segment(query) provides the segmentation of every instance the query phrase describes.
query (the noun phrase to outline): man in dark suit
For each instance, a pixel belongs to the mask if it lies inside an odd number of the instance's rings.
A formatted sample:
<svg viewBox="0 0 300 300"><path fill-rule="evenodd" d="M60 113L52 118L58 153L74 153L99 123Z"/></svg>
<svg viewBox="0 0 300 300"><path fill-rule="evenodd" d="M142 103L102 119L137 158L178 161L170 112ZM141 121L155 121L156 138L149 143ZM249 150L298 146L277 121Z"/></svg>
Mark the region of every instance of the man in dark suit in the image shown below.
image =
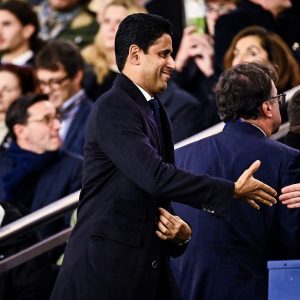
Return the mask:
<svg viewBox="0 0 300 300"><path fill-rule="evenodd" d="M9 108L6 117L6 122L9 133L13 140L9 148L1 152L0 159L0 200L13 203L20 208L23 214L27 214L64 197L80 189L81 183L82 158L59 149L61 145L59 134L60 123L57 117L54 105L48 100L46 95L37 95L33 96L25 96L16 100ZM43 232L45 236L69 226L69 219L62 218L47 226Z"/></svg>
<svg viewBox="0 0 300 300"><path fill-rule="evenodd" d="M273 190L252 177L256 164L246 171L235 184L230 181L202 176L197 176L174 167L174 155L171 131L166 112L154 96L166 88L171 72L174 68L172 56L171 24L165 18L148 14L134 14L125 18L120 24L116 35L115 46L117 65L122 74L118 75L112 88L98 99L88 121L84 157L83 184L78 211L78 220L70 237L62 266L51 299L105 299L109 300L120 299L181 299L180 293L175 282L169 266L169 255L176 256L182 253L185 248L181 230L174 237L166 233L172 222L161 213L160 206L170 210L170 200L178 201L204 209L218 215L227 215L233 194L237 197L244 196L251 205L256 206L255 199L272 205Z"/></svg>
<svg viewBox="0 0 300 300"><path fill-rule="evenodd" d="M253 300L266 300L268 288L267 260L274 259L293 259L300 257L300 212L290 210L280 203L270 208L263 207L260 211L253 210L242 202L233 201L230 212L226 219L217 218L181 204L174 204L174 210L193 227L193 237L186 252L179 258L172 262L173 269L185 299L198 300L207 299L216 300L234 299ZM217 176L229 180L236 180L242 170L254 160L258 159L262 161L262 167L257 173L257 177L271 186L279 192L282 187L298 181L300 176L300 152L268 138L279 129L281 120L279 108L279 103L284 100L284 95L278 95L274 83L276 74L266 66L254 63L239 65L226 71L220 78L216 88L217 102L221 118L226 122L223 132L192 144L176 151L176 161L178 166L198 174L206 173L212 176Z"/></svg>
<svg viewBox="0 0 300 300"><path fill-rule="evenodd" d="M84 62L77 48L71 42L60 40L47 44L38 54L36 60L36 71L38 82L43 93L47 94L50 100L56 107L60 115L61 126L60 131L60 136L63 141L63 148L68 151L82 155L85 137L85 128L87 119L92 107L92 103L85 93L82 84L84 73Z"/></svg>

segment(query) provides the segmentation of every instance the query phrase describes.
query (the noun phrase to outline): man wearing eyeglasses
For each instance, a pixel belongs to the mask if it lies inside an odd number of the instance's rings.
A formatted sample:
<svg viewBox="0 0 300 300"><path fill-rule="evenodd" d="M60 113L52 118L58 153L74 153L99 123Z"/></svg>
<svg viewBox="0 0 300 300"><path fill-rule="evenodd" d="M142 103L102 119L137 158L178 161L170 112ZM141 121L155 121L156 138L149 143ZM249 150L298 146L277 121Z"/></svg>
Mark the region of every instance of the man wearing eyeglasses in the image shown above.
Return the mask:
<svg viewBox="0 0 300 300"><path fill-rule="evenodd" d="M85 126L87 119L92 107L92 103L85 93L82 84L84 73L84 62L77 48L70 42L61 40L52 42L43 48L38 54L36 60L36 72L39 85L42 92L48 95L49 99L55 106L60 115L61 126L59 132L61 138L63 142L63 148L74 153L83 155L83 150L85 131Z"/></svg>
<svg viewBox="0 0 300 300"><path fill-rule="evenodd" d="M46 95L36 95L34 96L25 96L18 99L10 106L6 115L6 124L10 135L13 140L9 148L2 152L0 156L0 200L15 203L25 215L26 214L36 210L76 191L81 188L81 177L82 161L81 157L76 156L59 149L61 145L61 140L59 136L60 123L54 105L48 100ZM62 218L44 228L42 234L47 235L65 227L69 225L69 220Z"/></svg>
<svg viewBox="0 0 300 300"><path fill-rule="evenodd" d="M253 210L244 203L235 201L231 205L230 215L225 219L217 218L194 208L173 203L174 211L192 226L193 236L185 253L171 263L185 299L197 300L206 299L219 299L267 300L268 288L267 261L271 259L300 259L300 237L296 234L300 229L300 211L290 210L280 203L268 208L262 207L260 211ZM235 180L243 169L255 160L261 160L261 168L256 174L257 178L271 186L279 193L282 187L299 181L300 152L269 138L272 134L278 131L281 120L279 104L284 102L285 94L277 95L275 84L277 75L267 66L257 63L239 64L224 72L221 76L216 87L216 95L219 114L225 125L223 132L177 150L176 161L178 166L197 174L205 174L230 180Z"/></svg>

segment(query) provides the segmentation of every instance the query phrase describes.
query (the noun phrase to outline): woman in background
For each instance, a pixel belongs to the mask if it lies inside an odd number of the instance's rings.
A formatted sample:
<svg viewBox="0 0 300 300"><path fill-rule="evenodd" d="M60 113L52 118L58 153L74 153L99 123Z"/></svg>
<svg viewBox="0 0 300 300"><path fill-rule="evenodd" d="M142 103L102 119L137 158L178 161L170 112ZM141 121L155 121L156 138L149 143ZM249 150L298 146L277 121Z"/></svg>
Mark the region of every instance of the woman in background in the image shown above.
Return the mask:
<svg viewBox="0 0 300 300"><path fill-rule="evenodd" d="M124 18L130 14L141 12L146 12L143 7L132 4L132 1L126 0L115 0L109 2L103 9L98 12L97 19L100 24L100 28L95 38L95 43L82 50L82 55L87 64L91 66L96 76L96 79L89 78L85 84L86 90L89 97L95 100L103 93L111 87L118 71L116 63L114 44L115 37L119 24Z"/></svg>
<svg viewBox="0 0 300 300"><path fill-rule="evenodd" d="M252 62L258 60L274 65L278 73L279 79L276 85L279 94L300 84L300 69L299 65L288 46L278 34L271 32L262 27L256 26L250 26L240 31L234 38L224 57L224 68L227 69L237 64L245 62Z"/></svg>
<svg viewBox="0 0 300 300"><path fill-rule="evenodd" d="M7 129L4 122L5 118L6 112L11 104L18 98L22 95L25 95L36 91L36 84L34 75L32 69L28 67L23 66L19 66L11 64L4 64L0 66L0 150L4 147L7 140Z"/></svg>

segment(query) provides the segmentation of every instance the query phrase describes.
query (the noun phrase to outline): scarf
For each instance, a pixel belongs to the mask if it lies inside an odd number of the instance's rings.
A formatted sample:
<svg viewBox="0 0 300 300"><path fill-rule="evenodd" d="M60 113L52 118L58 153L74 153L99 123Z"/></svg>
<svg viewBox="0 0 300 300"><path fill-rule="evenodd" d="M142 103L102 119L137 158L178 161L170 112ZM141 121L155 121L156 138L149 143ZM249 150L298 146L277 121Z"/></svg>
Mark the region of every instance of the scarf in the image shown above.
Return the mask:
<svg viewBox="0 0 300 300"><path fill-rule="evenodd" d="M47 167L58 159L60 151L51 152L47 152L40 154L35 153L22 149L14 142L12 143L6 152L7 157L11 159L13 163L13 168L1 178L5 194L4 201L10 201L20 203L22 207L30 211L32 201L34 196L35 188L41 174Z"/></svg>

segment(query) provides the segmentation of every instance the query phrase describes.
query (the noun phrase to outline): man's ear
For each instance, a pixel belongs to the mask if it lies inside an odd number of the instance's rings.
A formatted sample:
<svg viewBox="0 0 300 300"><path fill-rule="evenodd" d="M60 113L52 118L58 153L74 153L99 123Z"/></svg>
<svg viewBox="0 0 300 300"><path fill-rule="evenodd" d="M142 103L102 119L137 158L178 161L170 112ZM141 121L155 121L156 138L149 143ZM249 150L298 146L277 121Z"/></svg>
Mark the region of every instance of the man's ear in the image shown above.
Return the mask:
<svg viewBox="0 0 300 300"><path fill-rule="evenodd" d="M261 106L262 117L271 118L273 115L273 108L274 106L272 102L270 101L265 101Z"/></svg>
<svg viewBox="0 0 300 300"><path fill-rule="evenodd" d="M24 132L26 135L26 129L24 125L20 124L16 124L13 126L13 130L17 140L23 139L24 137Z"/></svg>
<svg viewBox="0 0 300 300"><path fill-rule="evenodd" d="M130 46L129 51L128 59L132 64L137 65L140 63L141 53L142 50L136 45L134 45L134 44Z"/></svg>
<svg viewBox="0 0 300 300"><path fill-rule="evenodd" d="M35 30L35 28L33 24L28 24L24 26L23 29L23 37L26 39L30 39L33 34Z"/></svg>
<svg viewBox="0 0 300 300"><path fill-rule="evenodd" d="M78 70L78 72L77 72L72 80L72 81L76 83L76 85L81 86L81 84L83 80L84 75L84 71L82 70Z"/></svg>

